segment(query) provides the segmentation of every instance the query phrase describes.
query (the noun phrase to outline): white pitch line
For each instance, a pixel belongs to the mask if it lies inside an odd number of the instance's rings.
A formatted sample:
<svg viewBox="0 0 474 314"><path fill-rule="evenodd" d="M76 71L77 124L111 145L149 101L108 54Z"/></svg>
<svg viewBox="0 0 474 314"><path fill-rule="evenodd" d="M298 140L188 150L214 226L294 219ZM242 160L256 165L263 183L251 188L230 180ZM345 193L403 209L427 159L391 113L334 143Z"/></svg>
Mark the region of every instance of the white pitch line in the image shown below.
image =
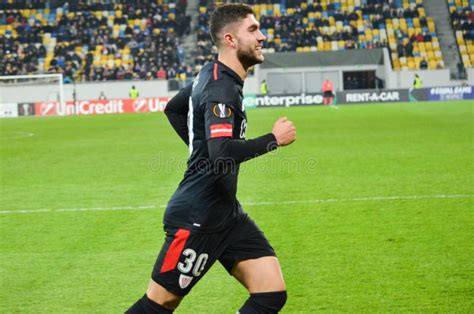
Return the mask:
<svg viewBox="0 0 474 314"><path fill-rule="evenodd" d="M453 194L455 195L438 194L440 195L425 195L403 196L381 196L367 197L345 198L314 199L302 200L278 201L245 202L242 202L242 205L251 206L263 206L280 205L303 204L323 203L340 202L358 202L381 201L408 200L439 199L461 199L474 198L474 195ZM6 210L0 211L0 214L20 214L53 212L69 212L92 211L109 211L132 210L142 210L160 208L166 208L166 205L144 205L142 206L133 206L111 207L79 208L42 209L22 210Z"/></svg>
<svg viewBox="0 0 474 314"><path fill-rule="evenodd" d="M24 132L21 131L17 132L10 132L10 134L7 133L9 132L4 133L1 138L6 139L13 139L26 138L34 136L36 134L29 132Z"/></svg>

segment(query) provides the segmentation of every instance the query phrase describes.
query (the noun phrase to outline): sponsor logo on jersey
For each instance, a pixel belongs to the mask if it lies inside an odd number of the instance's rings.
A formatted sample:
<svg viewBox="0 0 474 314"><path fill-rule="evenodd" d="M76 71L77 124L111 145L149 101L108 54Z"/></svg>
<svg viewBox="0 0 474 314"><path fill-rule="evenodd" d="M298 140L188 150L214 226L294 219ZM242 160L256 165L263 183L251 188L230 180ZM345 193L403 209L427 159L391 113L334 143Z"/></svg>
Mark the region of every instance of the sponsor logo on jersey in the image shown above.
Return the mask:
<svg viewBox="0 0 474 314"><path fill-rule="evenodd" d="M231 116L232 114L232 112L230 108L224 104L220 103L216 103L218 104L214 104L212 108L213 113L216 117L223 118L227 118Z"/></svg>
<svg viewBox="0 0 474 314"><path fill-rule="evenodd" d="M193 277L181 274L180 273L179 282L179 286L183 289L184 289L189 286L193 278Z"/></svg>

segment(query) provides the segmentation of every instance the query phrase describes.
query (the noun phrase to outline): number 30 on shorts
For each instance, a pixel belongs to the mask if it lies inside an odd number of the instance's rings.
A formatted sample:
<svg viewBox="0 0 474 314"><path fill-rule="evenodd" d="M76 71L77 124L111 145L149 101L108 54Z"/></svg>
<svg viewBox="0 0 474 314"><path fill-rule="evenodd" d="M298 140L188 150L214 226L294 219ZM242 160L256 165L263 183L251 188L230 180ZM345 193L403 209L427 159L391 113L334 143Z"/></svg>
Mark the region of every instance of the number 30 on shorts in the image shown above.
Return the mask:
<svg viewBox="0 0 474 314"><path fill-rule="evenodd" d="M178 262L178 270L184 274L188 273L192 270L192 275L196 277L200 276L202 271L203 271L206 263L208 259L208 254L204 253L200 254L196 259L197 254L193 249L187 248L182 253L186 258L184 262Z"/></svg>

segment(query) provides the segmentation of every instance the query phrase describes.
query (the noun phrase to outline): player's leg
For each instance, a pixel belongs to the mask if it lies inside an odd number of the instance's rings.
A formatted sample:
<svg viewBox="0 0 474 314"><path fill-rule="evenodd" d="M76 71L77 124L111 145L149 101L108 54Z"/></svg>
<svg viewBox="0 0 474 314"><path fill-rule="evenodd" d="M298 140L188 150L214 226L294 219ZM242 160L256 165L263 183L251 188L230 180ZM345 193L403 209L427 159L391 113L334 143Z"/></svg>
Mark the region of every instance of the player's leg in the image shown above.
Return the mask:
<svg viewBox="0 0 474 314"><path fill-rule="evenodd" d="M228 272L247 288L250 294L249 298L240 310L240 313L277 313L284 305L286 301L286 289L281 269L277 258L273 249L266 238L263 233L250 218L246 217L240 221L232 236L232 240L219 259Z"/></svg>
<svg viewBox="0 0 474 314"><path fill-rule="evenodd" d="M231 274L251 293L281 291L286 289L280 265L277 257L273 256L266 256L263 257L241 261L236 263L231 272Z"/></svg>
<svg viewBox="0 0 474 314"><path fill-rule="evenodd" d="M232 275L248 289L250 296L238 312L242 314L249 313L278 313L286 302L287 297L285 285L280 265L276 256L268 256L259 258L237 262L232 270Z"/></svg>
<svg viewBox="0 0 474 314"><path fill-rule="evenodd" d="M151 279L149 286L145 295L134 304L125 312L128 314L150 314L154 313L165 314L172 313L176 309L183 297L174 294L168 291L163 287L152 280Z"/></svg>

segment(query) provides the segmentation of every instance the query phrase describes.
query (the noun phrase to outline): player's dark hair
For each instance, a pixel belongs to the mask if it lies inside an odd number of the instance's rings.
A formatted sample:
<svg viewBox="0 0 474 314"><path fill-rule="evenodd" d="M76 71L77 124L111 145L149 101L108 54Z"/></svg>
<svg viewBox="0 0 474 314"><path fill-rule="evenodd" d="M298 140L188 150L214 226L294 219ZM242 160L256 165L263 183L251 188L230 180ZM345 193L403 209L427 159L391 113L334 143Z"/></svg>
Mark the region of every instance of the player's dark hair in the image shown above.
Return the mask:
<svg viewBox="0 0 474 314"><path fill-rule="evenodd" d="M211 15L209 23L209 27L211 38L214 44L218 47L220 46L220 41L218 37L223 28L229 24L234 23L246 18L250 14L255 15L251 7L245 4L239 3L229 3L217 7Z"/></svg>

